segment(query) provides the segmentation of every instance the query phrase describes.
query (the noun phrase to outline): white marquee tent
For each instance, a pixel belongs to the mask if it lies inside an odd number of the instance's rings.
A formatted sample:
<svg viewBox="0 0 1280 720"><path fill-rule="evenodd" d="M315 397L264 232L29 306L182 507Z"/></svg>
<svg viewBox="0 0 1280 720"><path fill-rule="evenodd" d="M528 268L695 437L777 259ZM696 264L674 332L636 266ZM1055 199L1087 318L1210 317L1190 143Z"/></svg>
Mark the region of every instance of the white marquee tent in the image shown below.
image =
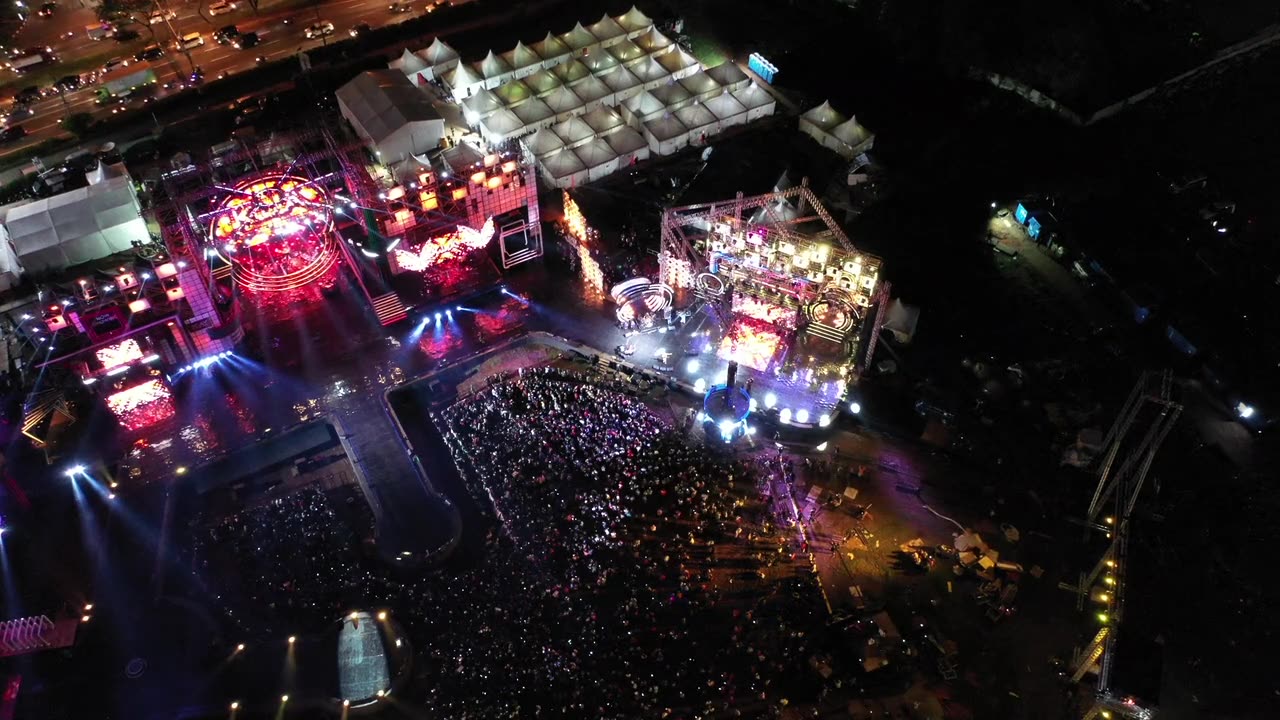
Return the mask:
<svg viewBox="0 0 1280 720"><path fill-rule="evenodd" d="M608 48L608 53L621 64L625 66L639 62L647 57L647 53L638 47L635 43L630 40L625 40Z"/></svg>
<svg viewBox="0 0 1280 720"><path fill-rule="evenodd" d="M623 41L627 40L628 31L606 13L599 21L591 25L587 29L599 42L601 46L606 48Z"/></svg>
<svg viewBox="0 0 1280 720"><path fill-rule="evenodd" d="M548 183L555 187L560 188L570 187L587 182L588 176L588 169L572 150L565 149L550 154L544 157L541 164L542 172Z"/></svg>
<svg viewBox="0 0 1280 720"><path fill-rule="evenodd" d="M715 133L717 129L718 119L702 103L694 103L676 111L675 116L689 131L689 143L702 144L706 137Z"/></svg>
<svg viewBox="0 0 1280 720"><path fill-rule="evenodd" d="M643 90L640 81L628 69L620 66L599 77L606 84L612 93L611 104L620 104Z"/></svg>
<svg viewBox="0 0 1280 720"><path fill-rule="evenodd" d="M553 125L555 118L555 114L541 99L533 98L510 110L524 124L524 133Z"/></svg>
<svg viewBox="0 0 1280 720"><path fill-rule="evenodd" d="M481 122L482 134L488 142L496 144L520 135L524 129L524 123L511 110L503 109L492 114Z"/></svg>
<svg viewBox="0 0 1280 720"><path fill-rule="evenodd" d="M680 83L668 83L654 88L650 90L651 95L660 102L671 112L687 106L693 102L693 97Z"/></svg>
<svg viewBox="0 0 1280 720"><path fill-rule="evenodd" d="M577 54L584 54L584 51L588 51L599 46L599 40L587 30L586 30L579 21L572 30L560 36L560 39L572 50Z"/></svg>
<svg viewBox="0 0 1280 720"><path fill-rule="evenodd" d="M559 87L542 99L555 114L558 120L562 120L580 112L583 105L582 100L569 87Z"/></svg>
<svg viewBox="0 0 1280 720"><path fill-rule="evenodd" d="M483 89L462 102L465 118L468 123L473 125L504 107L503 103L492 91Z"/></svg>
<svg viewBox="0 0 1280 720"><path fill-rule="evenodd" d="M689 139L689 129L682 124L674 115L666 114L658 118L645 122L643 133L648 143L651 152L661 155L668 155L676 152L688 145Z"/></svg>
<svg viewBox="0 0 1280 720"><path fill-rule="evenodd" d="M413 85L407 77L393 70L376 70L362 73L339 89L336 94L341 115L349 121L356 132L386 162L400 162L438 147L444 133L444 120L432 105L428 96Z"/></svg>
<svg viewBox="0 0 1280 720"><path fill-rule="evenodd" d="M523 82L539 97L544 97L564 84L553 72L544 68L531 75L523 78Z"/></svg>
<svg viewBox="0 0 1280 720"><path fill-rule="evenodd" d="M588 170L588 181L593 181L604 177L616 171L618 166L618 157L606 141L597 137L573 150Z"/></svg>
<svg viewBox="0 0 1280 720"><path fill-rule="evenodd" d="M626 100L622 106L624 113L628 117L628 121L641 123L659 117L666 112L666 105L653 96L649 91L644 90Z"/></svg>
<svg viewBox="0 0 1280 720"><path fill-rule="evenodd" d="M572 50L561 40L549 31L543 40L534 44L532 49L539 55L543 62L543 67L549 67L565 61L571 56Z"/></svg>
<svg viewBox="0 0 1280 720"><path fill-rule="evenodd" d="M591 140L594 136L594 131L579 117L573 117L555 125L552 129L561 140L566 148L574 148Z"/></svg>
<svg viewBox="0 0 1280 720"><path fill-rule="evenodd" d="M591 72L589 68L579 60L574 60L557 66L552 70L561 80L566 86L571 86L591 76Z"/></svg>
<svg viewBox="0 0 1280 720"><path fill-rule="evenodd" d="M871 148L874 143L874 135L853 118L847 118L824 101L821 105L812 108L800 116L799 123L800 130L811 136L820 144L847 158L851 159Z"/></svg>
<svg viewBox="0 0 1280 720"><path fill-rule="evenodd" d="M717 119L717 132L722 131L733 125L745 124L748 120L747 108L727 91L706 101L704 105Z"/></svg>
<svg viewBox="0 0 1280 720"><path fill-rule="evenodd" d="M670 74L652 58L647 58L630 67L631 72L640 80L646 89L652 89L670 81Z"/></svg>
<svg viewBox="0 0 1280 720"><path fill-rule="evenodd" d="M515 79L501 85L494 90L494 93L508 109L512 109L536 95L533 91L523 80Z"/></svg>
<svg viewBox="0 0 1280 720"><path fill-rule="evenodd" d="M659 55L655 59L669 74L678 79L691 75L701 70L701 66L694 57L681 48L677 48L672 51Z"/></svg>
<svg viewBox="0 0 1280 720"><path fill-rule="evenodd" d="M588 112L604 104L612 101L612 91L604 82L595 76L591 76L573 86L573 92L582 100L583 110Z"/></svg>
<svg viewBox="0 0 1280 720"><path fill-rule="evenodd" d="M704 101L722 92L720 85L705 72L700 71L679 80L679 84L696 99Z"/></svg>
<svg viewBox="0 0 1280 720"><path fill-rule="evenodd" d="M11 248L0 256L0 273L10 273L18 262L26 272L58 270L130 250L134 240L147 240L148 234L131 178L119 175L93 185L9 208L2 220Z"/></svg>
<svg viewBox="0 0 1280 720"><path fill-rule="evenodd" d="M619 113L610 106L602 106L582 116L583 121L589 126L596 135L606 135L622 126L624 122Z"/></svg>
<svg viewBox="0 0 1280 720"><path fill-rule="evenodd" d="M708 75L723 87L733 90L744 88L751 84L750 78L741 69L737 64L730 60L705 71Z"/></svg>
<svg viewBox="0 0 1280 720"><path fill-rule="evenodd" d="M522 142L528 153L538 158L563 149L565 143L551 128L544 128L523 139Z"/></svg>
<svg viewBox="0 0 1280 720"><path fill-rule="evenodd" d="M758 85L751 83L744 88L733 92L734 97L747 109L748 117L748 122L774 114L776 106L776 100L769 92Z"/></svg>
<svg viewBox="0 0 1280 720"><path fill-rule="evenodd" d="M618 157L618 167L625 167L635 162L647 159L650 153L648 143L639 131L629 126L623 126L619 129L603 137Z"/></svg>
<svg viewBox="0 0 1280 720"><path fill-rule="evenodd" d="M513 50L502 54L502 58L512 69L512 77L519 78L532 74L542 68L543 59L537 52L519 41Z"/></svg>

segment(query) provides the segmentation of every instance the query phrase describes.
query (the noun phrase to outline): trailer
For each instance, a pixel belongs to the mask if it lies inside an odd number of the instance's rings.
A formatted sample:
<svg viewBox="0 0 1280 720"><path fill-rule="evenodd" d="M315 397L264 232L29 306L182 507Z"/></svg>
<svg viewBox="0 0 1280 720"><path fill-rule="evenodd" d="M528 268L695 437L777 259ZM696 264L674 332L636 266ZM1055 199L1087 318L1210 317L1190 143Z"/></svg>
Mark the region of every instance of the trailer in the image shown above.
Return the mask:
<svg viewBox="0 0 1280 720"><path fill-rule="evenodd" d="M127 93L144 86L155 84L157 80L155 72L149 64L144 63L137 65L118 68L102 76L99 83L98 91L99 99L104 100Z"/></svg>

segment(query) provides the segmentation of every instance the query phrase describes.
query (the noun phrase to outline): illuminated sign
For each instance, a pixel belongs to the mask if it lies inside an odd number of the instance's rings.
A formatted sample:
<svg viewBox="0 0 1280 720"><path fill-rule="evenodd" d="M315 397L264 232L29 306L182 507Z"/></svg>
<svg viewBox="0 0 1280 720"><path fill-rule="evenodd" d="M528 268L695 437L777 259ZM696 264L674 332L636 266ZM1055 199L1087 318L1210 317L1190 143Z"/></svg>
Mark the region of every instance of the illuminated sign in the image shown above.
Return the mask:
<svg viewBox="0 0 1280 720"><path fill-rule="evenodd" d="M139 360L143 358L143 352L136 339L127 339L115 344L104 347L96 351L95 355L105 371Z"/></svg>
<svg viewBox="0 0 1280 720"><path fill-rule="evenodd" d="M395 249L393 251L397 264L401 269L418 272L422 272L439 263L458 259L473 251L486 247L494 236L495 230L494 220L491 216L479 230L461 225L452 233L430 239L415 251Z"/></svg>

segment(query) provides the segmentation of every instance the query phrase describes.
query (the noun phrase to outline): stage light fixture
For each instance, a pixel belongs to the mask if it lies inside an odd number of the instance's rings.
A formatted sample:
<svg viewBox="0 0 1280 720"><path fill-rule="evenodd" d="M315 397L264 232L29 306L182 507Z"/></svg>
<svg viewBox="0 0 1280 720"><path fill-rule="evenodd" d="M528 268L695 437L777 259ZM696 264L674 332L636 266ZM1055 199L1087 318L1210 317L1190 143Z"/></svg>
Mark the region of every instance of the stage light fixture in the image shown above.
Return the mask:
<svg viewBox="0 0 1280 720"><path fill-rule="evenodd" d="M388 617L388 613L385 611L380 611L377 615L377 619L381 621L385 621Z"/></svg>
<svg viewBox="0 0 1280 720"><path fill-rule="evenodd" d="M768 392L765 396L764 400L766 409L771 409L776 406L777 400L777 396L772 392Z"/></svg>
<svg viewBox="0 0 1280 720"><path fill-rule="evenodd" d="M689 361L687 365L687 369L689 373L695 373L699 371L700 367L700 363L698 359L694 359Z"/></svg>
<svg viewBox="0 0 1280 720"><path fill-rule="evenodd" d="M831 418L829 414L823 413L819 418L818 423L819 427L825 427L829 426L831 422Z"/></svg>
<svg viewBox="0 0 1280 720"><path fill-rule="evenodd" d="M230 709L233 711L237 710L240 706L238 701L234 701L230 703Z"/></svg>
<svg viewBox="0 0 1280 720"><path fill-rule="evenodd" d="M434 317L437 322L441 321L442 315L440 312L436 312Z"/></svg>
<svg viewBox="0 0 1280 720"><path fill-rule="evenodd" d="M792 412L790 408L784 408L780 411L779 418L782 423L790 423L792 416Z"/></svg>
<svg viewBox="0 0 1280 720"><path fill-rule="evenodd" d="M808 423L810 416L810 412L806 409L799 409L795 414L796 421L799 423Z"/></svg>
<svg viewBox="0 0 1280 720"><path fill-rule="evenodd" d="M859 402L855 401L851 401L848 406L851 413L856 414L854 415L860 414L862 408Z"/></svg>
<svg viewBox="0 0 1280 720"><path fill-rule="evenodd" d="M1251 418L1256 412L1255 408L1248 404L1243 402L1239 402L1236 407L1236 411L1240 418L1245 419Z"/></svg>
<svg viewBox="0 0 1280 720"><path fill-rule="evenodd" d="M295 643L296 641L296 636L289 636L288 639L288 643L291 645Z"/></svg>
<svg viewBox="0 0 1280 720"><path fill-rule="evenodd" d="M243 643L241 643L236 646L236 651L239 652L243 652L247 646Z"/></svg>
<svg viewBox="0 0 1280 720"><path fill-rule="evenodd" d="M66 477L73 478L77 475L85 472L86 468L82 465L74 465L66 470L65 473Z"/></svg>
<svg viewBox="0 0 1280 720"><path fill-rule="evenodd" d="M699 378L695 381L694 386L696 391L701 393L706 391L707 386L707 382L704 378Z"/></svg>

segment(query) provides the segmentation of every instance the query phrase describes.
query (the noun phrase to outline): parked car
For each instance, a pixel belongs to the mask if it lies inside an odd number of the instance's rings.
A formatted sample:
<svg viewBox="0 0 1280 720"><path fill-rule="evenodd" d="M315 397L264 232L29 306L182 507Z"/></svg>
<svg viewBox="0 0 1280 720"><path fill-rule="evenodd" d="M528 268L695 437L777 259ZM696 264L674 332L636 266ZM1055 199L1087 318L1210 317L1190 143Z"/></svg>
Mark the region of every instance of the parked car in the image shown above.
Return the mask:
<svg viewBox="0 0 1280 720"><path fill-rule="evenodd" d="M412 6L406 2L393 2L388 7L389 11L393 13L406 13L412 11Z"/></svg>
<svg viewBox="0 0 1280 720"><path fill-rule="evenodd" d="M191 50L203 46L205 41L201 33L197 32L191 32L182 36L179 40L175 41L175 47L180 50Z"/></svg>
<svg viewBox="0 0 1280 720"><path fill-rule="evenodd" d="M305 29L305 34L308 39L323 37L333 34L334 30L334 23L327 21L319 21L309 26Z"/></svg>
<svg viewBox="0 0 1280 720"><path fill-rule="evenodd" d="M80 88L82 83L81 79L79 75L67 75L57 80L54 86L65 92L73 91Z"/></svg>
<svg viewBox="0 0 1280 720"><path fill-rule="evenodd" d="M228 25L218 29L212 34L216 42L223 45L232 44L240 35L238 28L234 25Z"/></svg>
<svg viewBox="0 0 1280 720"><path fill-rule="evenodd" d="M27 135L24 127L20 125L11 125L0 131L0 144L7 144L23 138Z"/></svg>
<svg viewBox="0 0 1280 720"><path fill-rule="evenodd" d="M150 14L149 19L149 24L155 25L176 18L176 12L171 10L167 11L164 11L157 9Z"/></svg>
<svg viewBox="0 0 1280 720"><path fill-rule="evenodd" d="M360 23L349 29L349 35L354 38L366 34L372 30L371 26L366 23Z"/></svg>
<svg viewBox="0 0 1280 720"><path fill-rule="evenodd" d="M27 86L19 91L15 96L14 101L16 104L25 105L35 102L43 98L46 94L44 90L37 86Z"/></svg>
<svg viewBox="0 0 1280 720"><path fill-rule="evenodd" d="M100 70L100 74L105 74L117 68L126 67L130 64L131 60L127 58L116 58L106 62Z"/></svg>
<svg viewBox="0 0 1280 720"><path fill-rule="evenodd" d="M164 56L164 50L161 45L153 43L145 47L135 56L135 60L139 61L146 60L156 60Z"/></svg>
<svg viewBox="0 0 1280 720"><path fill-rule="evenodd" d="M41 5L38 11L38 15L41 17L49 17L53 14L57 7L55 3L51 2L46 2Z"/></svg>
<svg viewBox="0 0 1280 720"><path fill-rule="evenodd" d="M216 16L230 13L236 10L237 6L235 2L230 2L226 0L222 0L209 6L209 11L211 16Z"/></svg>
<svg viewBox="0 0 1280 720"><path fill-rule="evenodd" d="M251 32L240 35L232 41L233 47L237 49L246 49L254 47L259 44L259 35L255 32Z"/></svg>

